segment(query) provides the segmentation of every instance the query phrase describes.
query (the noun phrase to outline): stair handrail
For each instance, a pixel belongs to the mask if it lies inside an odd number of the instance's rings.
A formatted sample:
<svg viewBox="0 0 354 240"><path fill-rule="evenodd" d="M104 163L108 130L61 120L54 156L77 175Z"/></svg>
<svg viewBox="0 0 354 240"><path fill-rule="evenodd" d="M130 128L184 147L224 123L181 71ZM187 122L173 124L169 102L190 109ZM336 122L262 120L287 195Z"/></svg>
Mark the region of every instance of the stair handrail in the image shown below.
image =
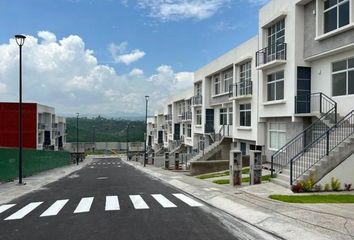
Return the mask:
<svg viewBox="0 0 354 240"><path fill-rule="evenodd" d="M335 148L353 134L354 134L354 108L343 118L325 132L314 141L303 149L302 152L295 157L290 161L290 183L291 185L301 176L317 163L324 157L329 155ZM298 160L307 152L317 144L321 144L319 146L325 145L325 149L316 152L319 156L316 160L311 162L305 169L305 171L303 167L305 166L302 162L301 166L303 170L297 174L296 175L296 170L300 169L294 167L294 162ZM336 136L332 139L332 143L335 142L331 145L331 134L339 132L343 135L341 136ZM343 131L345 127L349 128L348 132ZM342 126L347 123L349 123L349 126ZM321 145L322 141L326 143Z"/></svg>
<svg viewBox="0 0 354 240"><path fill-rule="evenodd" d="M310 142L306 145L306 141L309 136L306 134L311 130L315 130L316 126L325 119L332 114L335 116L334 121L335 125L337 122L337 103L326 95L320 92L321 93L313 93L308 96L312 96L319 95L320 99L320 109L321 117L319 118L303 130L302 131L274 153L271 157L271 176L273 177L275 172L276 173L280 172L283 168L289 164L291 160L300 154L301 150L305 148ZM276 158L280 158L282 153L286 153L287 149L291 148L291 147L295 148L295 153L290 158L287 154L287 159L278 165L281 165L279 169L275 171L275 164ZM322 101L325 101L326 105L326 111L329 104L332 107L328 111L322 114L323 106ZM301 146L293 146L300 140ZM278 162L282 162L279 159ZM326 129L322 131L329 130ZM302 140L305 139L305 141Z"/></svg>

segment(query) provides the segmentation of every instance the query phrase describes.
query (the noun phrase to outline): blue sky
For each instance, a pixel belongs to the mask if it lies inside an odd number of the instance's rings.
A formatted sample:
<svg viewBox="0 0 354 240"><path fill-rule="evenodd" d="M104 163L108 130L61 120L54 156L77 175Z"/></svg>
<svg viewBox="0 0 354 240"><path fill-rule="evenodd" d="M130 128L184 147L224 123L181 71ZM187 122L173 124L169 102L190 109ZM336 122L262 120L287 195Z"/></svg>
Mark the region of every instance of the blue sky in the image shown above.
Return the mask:
<svg viewBox="0 0 354 240"><path fill-rule="evenodd" d="M98 66L106 66L115 72L117 79L115 83L120 92L120 97L125 92L134 93L136 98L155 89L165 93L155 97L158 99L186 87L186 83L174 89L168 88L168 83L160 84L164 78L177 84L181 81L187 81L194 71L256 34L258 24L258 10L266 0L128 0L0 0L0 28L3 32L0 36L0 47L7 48L7 54L13 47L8 40L15 34L21 33L34 37L33 41L37 43L38 51L27 50L36 57L41 58L40 54L50 54L55 49L62 46L60 41L71 36L78 36L84 46L84 51L93 50L88 54L95 58ZM78 108L85 113L100 111L107 112L113 111L111 107L117 99L97 99L99 104L89 108L84 100ZM15 73L9 72L0 76L0 80L7 92L0 100L16 100L9 97L11 90L17 88L9 86L9 78L14 78ZM47 104L56 105L60 112L67 113L77 110L73 107L66 106L71 102L66 102L59 99L51 99ZM39 101L43 103L44 99L33 93L31 87L27 85L27 101ZM80 76L87 80L89 68L84 66L81 72L66 76L70 78L76 78ZM62 94L69 94L75 102L83 99L72 89L64 88ZM30 69L36 67L28 64L29 71L33 70L33 75L43 73L43 69ZM140 112L142 108L131 105L128 111L135 112ZM58 54L48 56L47 61L57 64L55 58ZM125 111L128 105L124 104L114 111ZM52 74L46 69L47 78L54 78L58 73ZM8 58L5 64L16 63L13 59ZM133 90L137 87L145 87L146 91ZM43 43L54 41L57 45ZM169 76L160 76L161 72ZM113 90L108 87L103 91ZM12 99L4 99L5 95ZM38 36L39 31L45 32ZM0 64L6 61L0 59ZM76 84L68 83L71 87ZM42 90L49 88L45 85Z"/></svg>

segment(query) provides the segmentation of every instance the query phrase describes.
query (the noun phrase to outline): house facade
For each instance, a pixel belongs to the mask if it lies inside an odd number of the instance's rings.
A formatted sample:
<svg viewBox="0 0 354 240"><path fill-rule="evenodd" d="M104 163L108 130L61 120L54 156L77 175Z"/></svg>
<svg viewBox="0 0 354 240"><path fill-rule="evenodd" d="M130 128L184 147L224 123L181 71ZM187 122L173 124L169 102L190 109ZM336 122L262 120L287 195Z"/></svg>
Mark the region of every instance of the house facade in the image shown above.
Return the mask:
<svg viewBox="0 0 354 240"><path fill-rule="evenodd" d="M35 103L23 103L23 148L42 150L48 149L53 150L63 150L66 140L66 119L55 114L55 108ZM0 105L0 147L18 147L19 133L19 107L18 103L8 103L2 102Z"/></svg>
<svg viewBox="0 0 354 240"><path fill-rule="evenodd" d="M288 185L306 176L312 171L316 171L319 179L339 165L324 164L324 160L334 156L336 151L345 144L345 149L351 149L352 130L352 112L354 108L354 0L272 0L259 10L259 34L199 69L194 73L194 84L191 88L191 137L189 145L193 147L191 153L203 152L192 159L193 161L204 160L224 160L230 156L228 152L236 150L241 151L243 155L249 155L251 150L261 150L265 164L269 163L271 170L279 176L277 180L279 184ZM173 101L167 104L167 115L180 114L179 106ZM176 134L176 119L172 117L172 134ZM353 152L349 151L345 156L335 156L343 161ZM208 151L216 151L209 154L204 154Z"/></svg>

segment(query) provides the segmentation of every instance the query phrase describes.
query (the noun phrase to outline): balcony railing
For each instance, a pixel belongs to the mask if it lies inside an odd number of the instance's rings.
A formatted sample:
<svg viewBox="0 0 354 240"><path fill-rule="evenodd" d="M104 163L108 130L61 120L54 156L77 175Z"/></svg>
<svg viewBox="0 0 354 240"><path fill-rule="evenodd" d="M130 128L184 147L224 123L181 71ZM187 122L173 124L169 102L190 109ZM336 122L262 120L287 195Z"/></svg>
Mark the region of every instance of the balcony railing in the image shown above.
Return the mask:
<svg viewBox="0 0 354 240"><path fill-rule="evenodd" d="M192 120L192 112L188 111L189 112L183 112L182 115L179 116L180 120L183 121L188 121Z"/></svg>
<svg viewBox="0 0 354 240"><path fill-rule="evenodd" d="M192 97L192 105L196 106L197 105L202 105L202 96L201 95L197 95L197 96Z"/></svg>
<svg viewBox="0 0 354 240"><path fill-rule="evenodd" d="M287 44L285 43L278 43L271 45L256 52L256 67L258 67L277 60L286 60L287 58Z"/></svg>
<svg viewBox="0 0 354 240"><path fill-rule="evenodd" d="M250 95L252 95L253 91L253 85L252 81L247 81L245 82L239 82L230 86L229 92L229 96L230 98L235 97L240 97Z"/></svg>
<svg viewBox="0 0 354 240"><path fill-rule="evenodd" d="M168 121L172 121L172 114L169 114L165 115L165 120Z"/></svg>

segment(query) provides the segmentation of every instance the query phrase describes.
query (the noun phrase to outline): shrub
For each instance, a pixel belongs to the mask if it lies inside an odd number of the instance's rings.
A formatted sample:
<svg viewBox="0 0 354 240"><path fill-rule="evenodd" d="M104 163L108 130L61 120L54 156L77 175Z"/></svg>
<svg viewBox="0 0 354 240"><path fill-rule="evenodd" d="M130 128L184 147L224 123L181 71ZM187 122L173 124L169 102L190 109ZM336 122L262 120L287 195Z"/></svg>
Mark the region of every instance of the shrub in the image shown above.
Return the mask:
<svg viewBox="0 0 354 240"><path fill-rule="evenodd" d="M350 191L352 186L352 184L345 184L345 189L346 191Z"/></svg>
<svg viewBox="0 0 354 240"><path fill-rule="evenodd" d="M333 177L331 179L331 187L333 191L337 191L340 190L341 184L339 180L337 178Z"/></svg>
<svg viewBox="0 0 354 240"><path fill-rule="evenodd" d="M313 172L310 172L310 173L309 177L305 180L300 181L301 187L304 192L308 192L312 191L313 188L315 184L315 177Z"/></svg>
<svg viewBox="0 0 354 240"><path fill-rule="evenodd" d="M292 185L291 189L294 193L298 193L301 192L302 189L301 186L300 182L298 182L294 185Z"/></svg>
<svg viewBox="0 0 354 240"><path fill-rule="evenodd" d="M314 186L314 191L316 192L320 192L322 190L322 186L319 184L318 184Z"/></svg>
<svg viewBox="0 0 354 240"><path fill-rule="evenodd" d="M324 191L328 192L329 190L330 192L330 184L328 183L326 183L324 189Z"/></svg>

